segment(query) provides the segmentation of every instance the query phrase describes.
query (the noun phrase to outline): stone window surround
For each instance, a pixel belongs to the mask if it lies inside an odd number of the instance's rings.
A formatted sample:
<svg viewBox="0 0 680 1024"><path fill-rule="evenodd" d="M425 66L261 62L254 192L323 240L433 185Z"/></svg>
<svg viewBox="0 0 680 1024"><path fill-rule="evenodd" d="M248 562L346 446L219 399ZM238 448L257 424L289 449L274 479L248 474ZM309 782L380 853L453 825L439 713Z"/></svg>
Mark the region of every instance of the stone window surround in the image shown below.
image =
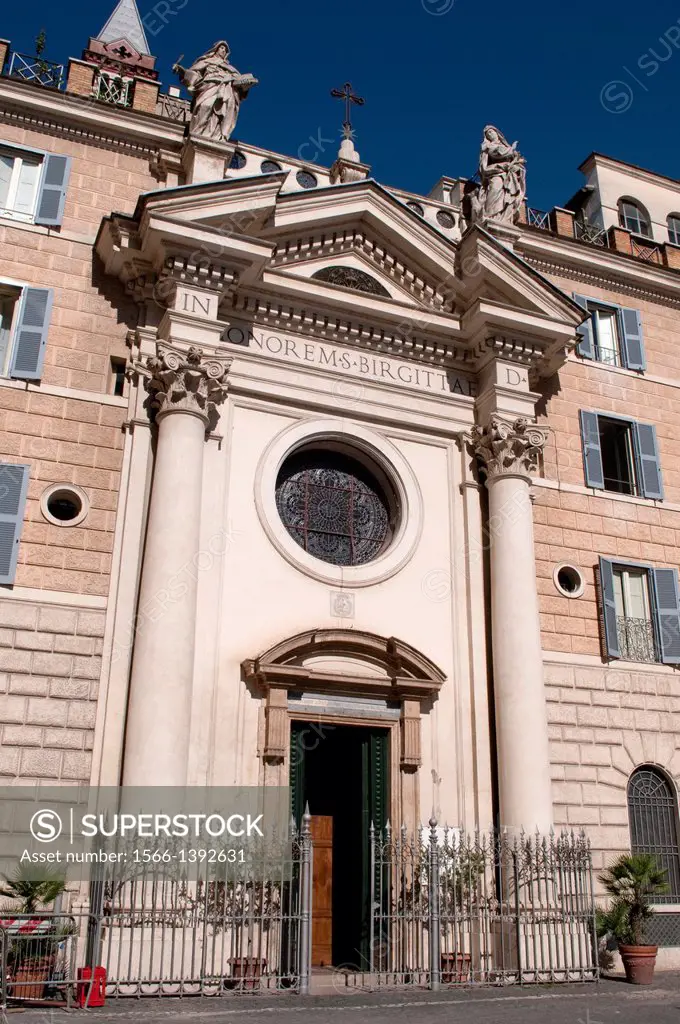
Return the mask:
<svg viewBox="0 0 680 1024"><path fill-rule="evenodd" d="M569 599L577 599L584 595L586 587L585 575L582 569L578 566L567 561L562 561L555 565L553 572L553 580L556 588L561 595ZM573 571L577 573L580 579L580 584L575 591L571 592L564 591L560 585L558 579L559 572L565 568Z"/></svg>
<svg viewBox="0 0 680 1024"><path fill-rule="evenodd" d="M42 493L40 499L40 507L43 517L51 524L61 528L75 527L84 521L90 510L90 503L89 496L80 486L67 482L57 482L47 487ZM48 504L51 497L59 492L71 492L80 500L81 506L80 510L76 516L69 520L60 520L53 516L49 510Z"/></svg>
<svg viewBox="0 0 680 1024"><path fill-rule="evenodd" d="M341 419L304 419L286 428L272 440L262 456L256 472L255 499L258 517L271 543L288 562L313 579L338 587L361 587L376 584L390 578L404 567L414 554L422 532L423 516L422 495L415 475L406 460L392 443L377 433L354 424L349 431ZM400 512L394 536L387 550L372 562L358 566L341 567L322 562L305 552L290 535L281 520L276 506L275 487L279 470L285 459L301 446L329 440L342 443L351 455L353 449L363 452L376 463L391 482L396 494Z"/></svg>

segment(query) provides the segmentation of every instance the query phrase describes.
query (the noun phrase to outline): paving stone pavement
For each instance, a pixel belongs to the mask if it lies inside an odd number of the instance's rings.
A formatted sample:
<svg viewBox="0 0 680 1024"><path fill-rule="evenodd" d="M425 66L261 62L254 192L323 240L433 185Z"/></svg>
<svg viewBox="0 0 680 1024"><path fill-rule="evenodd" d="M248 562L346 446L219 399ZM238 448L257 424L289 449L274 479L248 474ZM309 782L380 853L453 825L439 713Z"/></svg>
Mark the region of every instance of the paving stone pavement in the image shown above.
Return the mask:
<svg viewBox="0 0 680 1024"><path fill-rule="evenodd" d="M425 991L356 992L342 995L312 996L304 999L289 993L274 997L254 995L217 998L158 998L110 1000L104 1008L85 1011L74 1010L68 1015L91 1020L92 1024L122 1024L126 1021L153 1024L196 1021L208 1024L269 1024L278 1017L277 1024L456 1024L544 1024L547 1020L551 1024L677 1024L680 1020L680 973L665 972L658 975L653 986L643 988L627 985L621 980L606 979L597 984L501 990L490 988L448 991L435 994ZM58 1024L68 1012L63 1008L9 1009L6 1020L12 1024L11 1017L19 1024Z"/></svg>

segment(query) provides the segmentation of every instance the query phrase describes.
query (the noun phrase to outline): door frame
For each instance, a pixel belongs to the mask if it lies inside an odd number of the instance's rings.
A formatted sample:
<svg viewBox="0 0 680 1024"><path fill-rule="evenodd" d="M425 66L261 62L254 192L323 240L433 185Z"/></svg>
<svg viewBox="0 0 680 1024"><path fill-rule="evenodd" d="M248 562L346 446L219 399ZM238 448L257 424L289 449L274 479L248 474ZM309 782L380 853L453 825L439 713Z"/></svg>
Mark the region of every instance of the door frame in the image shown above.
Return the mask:
<svg viewBox="0 0 680 1024"><path fill-rule="evenodd" d="M283 772L287 787L290 770L290 749L293 721L309 721L315 723L352 727L382 729L388 733L389 751L389 774L388 813L387 817L393 830L400 827L405 823L411 828L410 820L404 818L403 796L401 780L405 773L400 769L400 746L401 728L399 720L388 720L377 717L348 717L330 714L316 714L312 717L299 711L288 710L288 739L286 753L283 765ZM418 821L417 812L419 807L414 807L414 821Z"/></svg>

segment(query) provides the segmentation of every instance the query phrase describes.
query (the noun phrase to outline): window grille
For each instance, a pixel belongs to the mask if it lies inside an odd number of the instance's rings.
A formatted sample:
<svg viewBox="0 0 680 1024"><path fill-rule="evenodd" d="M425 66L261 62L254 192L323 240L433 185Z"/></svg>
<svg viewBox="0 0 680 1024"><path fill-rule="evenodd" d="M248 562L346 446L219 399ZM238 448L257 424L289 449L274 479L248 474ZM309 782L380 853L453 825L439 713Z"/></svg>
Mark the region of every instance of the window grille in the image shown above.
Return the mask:
<svg viewBox="0 0 680 1024"><path fill-rule="evenodd" d="M651 767L645 766L635 770L631 775L628 788L628 805L631 840L631 853L651 853L656 859L659 867L667 871L668 892L655 898L654 902L672 904L680 902L680 852L678 841L677 798L672 786L662 773Z"/></svg>

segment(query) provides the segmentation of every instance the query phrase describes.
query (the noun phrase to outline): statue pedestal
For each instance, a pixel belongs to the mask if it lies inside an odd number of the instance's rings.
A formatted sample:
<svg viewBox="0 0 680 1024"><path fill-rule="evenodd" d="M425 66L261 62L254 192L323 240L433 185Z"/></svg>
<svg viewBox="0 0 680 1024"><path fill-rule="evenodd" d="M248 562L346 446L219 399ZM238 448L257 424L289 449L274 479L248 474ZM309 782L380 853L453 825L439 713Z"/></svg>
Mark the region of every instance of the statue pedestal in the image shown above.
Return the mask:
<svg viewBox="0 0 680 1024"><path fill-rule="evenodd" d="M520 230L514 225L492 220L488 220L483 223L483 227L509 248L514 249L515 244L521 236Z"/></svg>
<svg viewBox="0 0 680 1024"><path fill-rule="evenodd" d="M230 143L218 142L205 138L190 135L185 141L181 155L181 161L187 184L195 184L212 181L223 180L236 147Z"/></svg>
<svg viewBox="0 0 680 1024"><path fill-rule="evenodd" d="M330 170L330 180L331 184L348 183L367 179L370 173L370 165L347 159L337 158Z"/></svg>

